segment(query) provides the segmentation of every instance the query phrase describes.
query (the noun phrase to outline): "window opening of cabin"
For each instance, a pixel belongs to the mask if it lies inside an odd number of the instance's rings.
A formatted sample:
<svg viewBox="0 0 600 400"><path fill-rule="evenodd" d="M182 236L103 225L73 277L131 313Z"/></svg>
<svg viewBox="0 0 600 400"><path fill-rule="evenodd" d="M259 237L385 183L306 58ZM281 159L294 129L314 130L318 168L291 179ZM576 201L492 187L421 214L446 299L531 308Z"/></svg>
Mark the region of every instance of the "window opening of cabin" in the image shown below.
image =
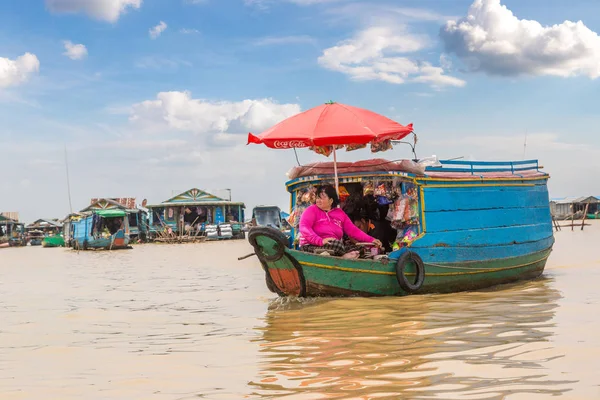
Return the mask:
<svg viewBox="0 0 600 400"><path fill-rule="evenodd" d="M339 186L340 207L359 228L382 242L386 252L388 253L410 245L423 231L421 224L421 212L419 192L417 185L411 181L395 177L384 179L373 178L369 179L362 178L357 182L342 182ZM294 206L287 221L293 229L293 246L297 249L300 239L299 224L303 211L316 201L316 190L319 185L308 184L298 188L293 194ZM321 181L320 184L333 184L333 181Z"/></svg>
<svg viewBox="0 0 600 400"><path fill-rule="evenodd" d="M138 214L136 213L127 213L129 225L131 227L137 227L138 225L138 217L137 219Z"/></svg>
<svg viewBox="0 0 600 400"><path fill-rule="evenodd" d="M152 209L152 225L155 226L160 226L163 224L164 220L164 212L165 208L163 207L157 207Z"/></svg>

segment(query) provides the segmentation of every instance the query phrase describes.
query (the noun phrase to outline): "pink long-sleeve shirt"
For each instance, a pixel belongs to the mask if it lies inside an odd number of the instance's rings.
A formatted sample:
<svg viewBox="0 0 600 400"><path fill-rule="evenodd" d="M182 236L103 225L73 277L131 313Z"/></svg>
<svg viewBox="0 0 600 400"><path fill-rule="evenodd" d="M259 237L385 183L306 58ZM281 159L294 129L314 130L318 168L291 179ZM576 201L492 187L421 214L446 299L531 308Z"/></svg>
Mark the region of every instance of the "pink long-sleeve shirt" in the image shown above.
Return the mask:
<svg viewBox="0 0 600 400"><path fill-rule="evenodd" d="M300 243L301 246L308 244L318 246L323 246L323 239L328 238L334 238L338 240L342 240L344 233L355 240L362 242L372 242L376 239L371 237L355 226L345 212L339 208L334 208L327 212L323 211L316 205L310 205L302 214L299 225L299 229L301 234Z"/></svg>

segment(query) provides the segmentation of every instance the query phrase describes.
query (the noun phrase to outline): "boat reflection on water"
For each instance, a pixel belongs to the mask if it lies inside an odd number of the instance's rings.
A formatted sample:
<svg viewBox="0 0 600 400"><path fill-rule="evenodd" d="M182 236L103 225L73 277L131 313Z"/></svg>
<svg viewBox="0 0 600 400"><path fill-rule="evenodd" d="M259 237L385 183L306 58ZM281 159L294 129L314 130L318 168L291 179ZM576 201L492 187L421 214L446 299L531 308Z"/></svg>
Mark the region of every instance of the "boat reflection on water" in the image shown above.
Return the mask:
<svg viewBox="0 0 600 400"><path fill-rule="evenodd" d="M426 398L443 398L500 399L509 394L514 395L547 397L567 392L574 382L558 379L550 374L547 364L561 357L549 342L555 325L553 320L560 293L551 286L551 281L542 278L523 284L505 286L500 289L444 295L412 296L401 298L294 299L277 298L270 303L261 337L258 341L260 346L259 377L250 383L255 398L325 399Z"/></svg>

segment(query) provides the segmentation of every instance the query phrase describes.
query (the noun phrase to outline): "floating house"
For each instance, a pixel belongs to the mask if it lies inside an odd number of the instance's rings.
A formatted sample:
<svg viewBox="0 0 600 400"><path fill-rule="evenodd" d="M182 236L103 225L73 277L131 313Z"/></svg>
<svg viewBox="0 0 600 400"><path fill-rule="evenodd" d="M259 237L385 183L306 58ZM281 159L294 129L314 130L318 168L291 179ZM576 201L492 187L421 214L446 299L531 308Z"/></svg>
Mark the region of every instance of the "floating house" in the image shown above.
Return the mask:
<svg viewBox="0 0 600 400"><path fill-rule="evenodd" d="M25 233L25 229L24 224L19 222L6 216L6 213L0 213L0 247L17 246L25 246L27 243L27 239Z"/></svg>
<svg viewBox="0 0 600 400"><path fill-rule="evenodd" d="M594 196L584 196L580 197L575 197L553 198L550 202L550 210L553 217L559 220L572 217L576 219L581 218L586 211L588 216L597 214L600 210L600 199Z"/></svg>
<svg viewBox="0 0 600 400"><path fill-rule="evenodd" d="M40 231L45 234L52 235L57 234L62 231L63 225L58 219L49 219L43 218L39 219L28 225L24 228L29 232L34 231Z"/></svg>
<svg viewBox="0 0 600 400"><path fill-rule="evenodd" d="M144 207L136 205L136 198L93 198L89 206L80 211L81 214L106 210L119 210L125 212L127 215L129 232L127 232L132 240L145 240L148 229L148 210ZM145 205L145 201L144 199L143 205Z"/></svg>
<svg viewBox="0 0 600 400"><path fill-rule="evenodd" d="M170 235L181 236L206 236L211 239L244 237L241 223L244 219L244 212L245 206L243 202L235 202L221 198L205 191L196 188L192 188L159 204L147 206L149 213L150 236L155 239L166 232ZM228 233L223 235L221 231Z"/></svg>

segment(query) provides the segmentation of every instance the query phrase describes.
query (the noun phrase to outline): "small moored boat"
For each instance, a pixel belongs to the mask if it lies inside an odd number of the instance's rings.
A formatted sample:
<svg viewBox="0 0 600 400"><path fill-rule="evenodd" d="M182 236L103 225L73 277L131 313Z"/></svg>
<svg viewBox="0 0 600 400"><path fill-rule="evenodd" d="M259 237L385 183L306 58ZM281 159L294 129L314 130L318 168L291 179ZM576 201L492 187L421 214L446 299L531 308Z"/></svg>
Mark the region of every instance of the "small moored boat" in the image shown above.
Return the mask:
<svg viewBox="0 0 600 400"><path fill-rule="evenodd" d="M48 236L43 239L42 242L42 247L47 248L60 247L64 247L65 245L65 241L62 235L52 235L52 236Z"/></svg>
<svg viewBox="0 0 600 400"><path fill-rule="evenodd" d="M77 250L81 249L85 250L100 249L112 250L129 248L129 227L127 215L126 211L115 209L107 209L103 210L96 210L91 212L87 212L82 215L72 216L70 223L72 247Z"/></svg>

